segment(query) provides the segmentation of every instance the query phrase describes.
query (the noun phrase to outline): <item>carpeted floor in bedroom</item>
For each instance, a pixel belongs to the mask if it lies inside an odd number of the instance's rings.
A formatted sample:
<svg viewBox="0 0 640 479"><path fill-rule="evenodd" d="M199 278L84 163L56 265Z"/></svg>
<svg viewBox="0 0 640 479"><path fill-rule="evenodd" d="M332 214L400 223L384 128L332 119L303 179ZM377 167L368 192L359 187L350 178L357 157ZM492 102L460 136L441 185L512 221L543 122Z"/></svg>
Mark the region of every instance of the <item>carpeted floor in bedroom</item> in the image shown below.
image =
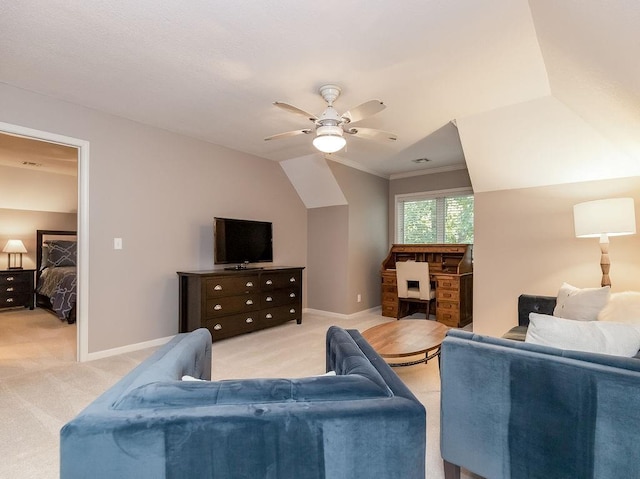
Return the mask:
<svg viewBox="0 0 640 479"><path fill-rule="evenodd" d="M46 311L39 309L32 311L20 309L0 311L0 456L4 459L0 464L0 477L45 479L59 477L59 429L70 419L100 394L152 353L152 348L82 363L76 362L76 326L62 322ZM305 313L301 326L291 322L278 327L213 343L213 379L264 377L296 377L324 373L325 361L325 332L330 325L363 330L391 319L383 317L377 312L359 314L347 319L311 313ZM440 385L438 364L435 360L430 363L394 369L427 409L427 479L443 479L442 463L439 453L439 397ZM476 476L466 475L462 477L469 479Z"/></svg>

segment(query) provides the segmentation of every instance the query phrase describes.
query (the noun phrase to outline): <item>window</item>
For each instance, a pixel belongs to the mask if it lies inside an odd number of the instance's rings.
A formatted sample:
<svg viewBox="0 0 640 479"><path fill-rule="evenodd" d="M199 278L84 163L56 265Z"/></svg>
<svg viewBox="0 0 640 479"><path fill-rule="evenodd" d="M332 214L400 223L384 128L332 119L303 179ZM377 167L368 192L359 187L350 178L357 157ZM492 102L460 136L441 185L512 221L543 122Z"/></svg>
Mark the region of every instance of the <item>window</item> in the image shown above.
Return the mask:
<svg viewBox="0 0 640 479"><path fill-rule="evenodd" d="M448 190L426 193L396 196L396 242L406 244L429 243L474 243L474 199L471 189L466 189Z"/></svg>

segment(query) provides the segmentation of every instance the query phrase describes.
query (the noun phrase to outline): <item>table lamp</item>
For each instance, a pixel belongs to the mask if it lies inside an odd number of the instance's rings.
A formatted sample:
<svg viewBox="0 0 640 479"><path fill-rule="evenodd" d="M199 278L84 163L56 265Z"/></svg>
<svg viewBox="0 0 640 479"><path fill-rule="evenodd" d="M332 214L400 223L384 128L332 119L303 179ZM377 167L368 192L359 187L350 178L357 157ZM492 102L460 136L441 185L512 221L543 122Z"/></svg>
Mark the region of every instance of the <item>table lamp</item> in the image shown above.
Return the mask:
<svg viewBox="0 0 640 479"><path fill-rule="evenodd" d="M612 198L579 203L574 206L574 219L575 235L580 238L595 237L600 237L602 281L600 286L611 286L611 281L609 276L610 262L608 254L609 236L617 236L635 234L636 230L634 203L633 198Z"/></svg>
<svg viewBox="0 0 640 479"><path fill-rule="evenodd" d="M22 269L22 254L27 252L26 248L21 240L9 239L2 251L8 254L8 269Z"/></svg>

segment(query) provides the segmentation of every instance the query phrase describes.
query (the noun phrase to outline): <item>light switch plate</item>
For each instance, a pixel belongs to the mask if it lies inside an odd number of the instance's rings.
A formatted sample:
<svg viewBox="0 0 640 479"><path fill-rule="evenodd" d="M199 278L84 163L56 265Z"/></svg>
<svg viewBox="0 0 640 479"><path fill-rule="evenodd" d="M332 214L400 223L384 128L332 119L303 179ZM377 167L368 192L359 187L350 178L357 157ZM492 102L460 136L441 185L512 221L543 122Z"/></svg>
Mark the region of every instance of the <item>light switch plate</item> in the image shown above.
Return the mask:
<svg viewBox="0 0 640 479"><path fill-rule="evenodd" d="M115 250L121 250L123 247L122 238L114 238L113 246Z"/></svg>

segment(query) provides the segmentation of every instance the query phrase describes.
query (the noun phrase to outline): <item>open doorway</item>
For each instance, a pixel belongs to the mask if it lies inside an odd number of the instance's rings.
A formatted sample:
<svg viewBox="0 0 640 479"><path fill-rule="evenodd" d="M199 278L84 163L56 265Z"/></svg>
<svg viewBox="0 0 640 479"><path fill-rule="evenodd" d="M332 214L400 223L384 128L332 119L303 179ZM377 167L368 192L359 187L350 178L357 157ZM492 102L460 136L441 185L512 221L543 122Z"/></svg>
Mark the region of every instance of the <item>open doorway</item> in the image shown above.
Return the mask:
<svg viewBox="0 0 640 479"><path fill-rule="evenodd" d="M8 234L23 236L32 253L26 255L24 268L37 269L36 246L36 230L77 230L77 265L75 315L75 359L81 361L86 360L88 355L88 196L88 171L89 145L86 141L0 122L0 168L3 172L0 188L4 193L0 199L0 212L12 221L2 221L0 228L0 243ZM60 321L52 312L51 321ZM19 224L13 231L10 223ZM21 189L20 183L26 186Z"/></svg>

